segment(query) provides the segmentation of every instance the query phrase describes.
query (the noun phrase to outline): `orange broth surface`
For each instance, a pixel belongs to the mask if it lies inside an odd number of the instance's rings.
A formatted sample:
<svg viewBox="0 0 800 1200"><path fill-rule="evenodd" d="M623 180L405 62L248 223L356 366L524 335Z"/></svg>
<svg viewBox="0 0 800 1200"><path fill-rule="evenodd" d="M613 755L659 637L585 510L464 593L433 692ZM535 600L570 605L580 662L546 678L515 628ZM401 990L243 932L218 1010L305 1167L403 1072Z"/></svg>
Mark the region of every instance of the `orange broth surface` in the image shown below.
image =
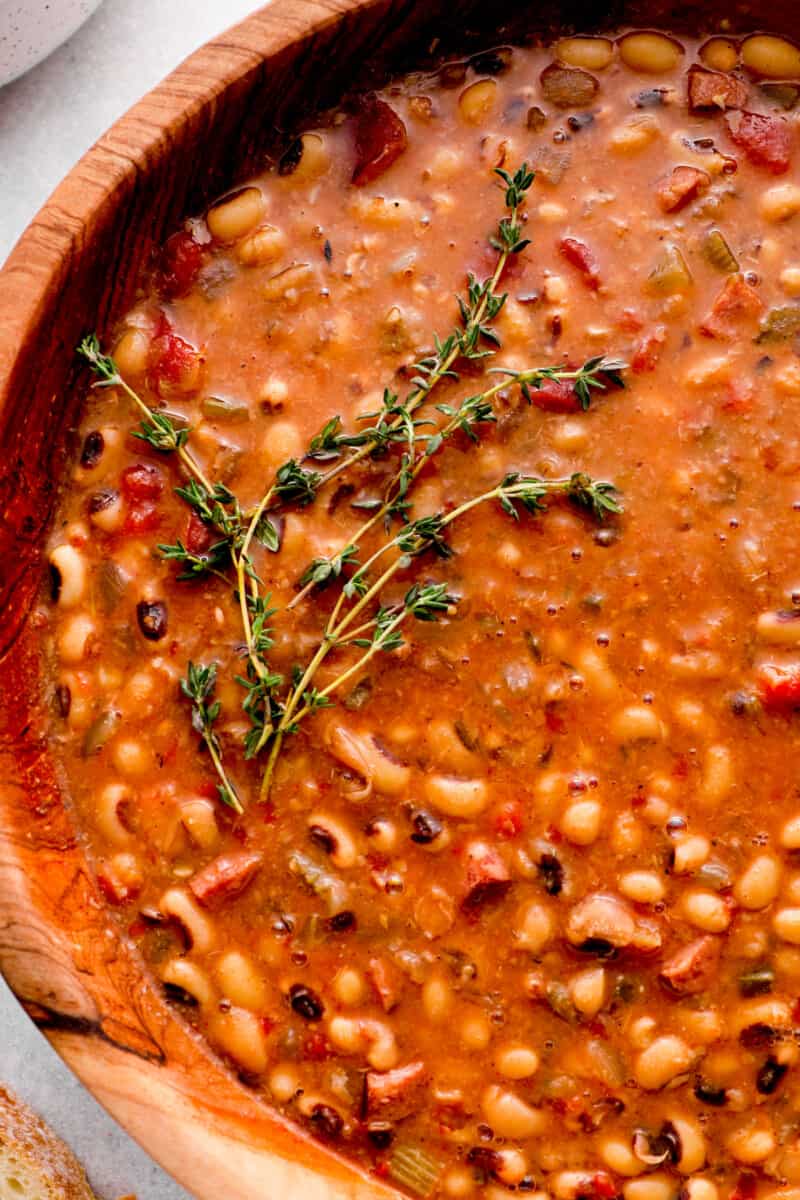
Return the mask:
<svg viewBox="0 0 800 1200"><path fill-rule="evenodd" d="M493 421L450 437L419 467L405 519L448 513L513 472L551 482L580 472L615 485L622 512L599 518L557 493L515 520L491 499L447 526L448 555L387 553L368 575L396 566L360 621L421 585L445 584L448 602L436 621L404 620L401 647L362 660L364 647L335 646L319 665L317 689L348 677L282 741L267 798L258 795L269 748L244 758L246 653L235 573L226 562L187 581L156 547L180 543L207 564L221 533L173 490L188 483L184 464L132 435L142 414L122 385L89 392L79 432L83 443L51 534L53 734L104 894L167 996L250 1086L337 1149L415 1195L663 1200L800 1196L800 790L794 773L800 742L800 570L795 555L800 519L800 206L796 48L762 38L697 44L655 36L501 50L403 79L326 117L272 168L172 236L150 281L109 346L128 389L188 433L192 459L251 513L288 459L322 475L314 502L268 509L281 549L250 546L257 590L275 610L267 662L286 682L314 656L353 562L328 586L298 591L305 566L347 546L394 480L405 445L396 441L356 462L304 457L312 439L334 415L348 434L372 425L386 387L403 399L414 387L415 363L456 328L468 271L482 282L499 263L490 240L506 211L498 168L536 172L518 210L526 247L510 255L495 292L507 295L477 358L458 359L416 412L418 449L462 399L492 388ZM216 665L214 738L243 811L228 806L180 685L190 664ZM599 355L624 361L622 389L605 373L584 412L572 382L545 380L529 394L493 368L577 367ZM361 563L402 528L389 519L362 537Z"/></svg>

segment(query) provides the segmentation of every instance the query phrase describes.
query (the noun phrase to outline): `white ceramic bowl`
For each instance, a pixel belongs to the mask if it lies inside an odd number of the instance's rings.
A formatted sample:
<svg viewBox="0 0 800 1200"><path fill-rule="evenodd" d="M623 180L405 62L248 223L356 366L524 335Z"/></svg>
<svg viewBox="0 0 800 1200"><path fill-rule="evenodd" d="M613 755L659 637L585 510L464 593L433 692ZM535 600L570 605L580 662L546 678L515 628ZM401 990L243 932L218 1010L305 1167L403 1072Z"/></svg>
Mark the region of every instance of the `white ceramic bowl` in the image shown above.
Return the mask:
<svg viewBox="0 0 800 1200"><path fill-rule="evenodd" d="M98 6L101 0L0 0L0 87L39 62L76 31Z"/></svg>

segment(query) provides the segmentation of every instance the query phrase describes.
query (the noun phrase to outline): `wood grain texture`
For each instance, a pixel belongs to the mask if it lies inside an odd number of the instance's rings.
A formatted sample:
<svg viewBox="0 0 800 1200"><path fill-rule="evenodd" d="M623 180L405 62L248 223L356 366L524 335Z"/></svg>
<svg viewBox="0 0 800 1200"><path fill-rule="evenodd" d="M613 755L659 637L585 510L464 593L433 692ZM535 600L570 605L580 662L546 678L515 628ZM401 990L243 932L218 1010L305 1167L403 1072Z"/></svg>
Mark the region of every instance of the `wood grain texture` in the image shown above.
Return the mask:
<svg viewBox="0 0 800 1200"><path fill-rule="evenodd" d="M185 214L200 210L209 198L259 166L315 108L332 104L354 81L366 83L423 57L434 36L453 49L489 45L554 27L639 24L712 32L723 14L740 30L762 27L791 34L800 32L796 0L739 4L577 0L544 0L537 5L508 0L279 0L195 54L106 134L65 180L19 242L0 275L0 966L32 1017L101 1101L158 1160L202 1200L228 1195L238 1200L303 1193L304 1199L386 1197L389 1192L278 1116L240 1083L168 1008L111 920L91 877L47 736L50 699L32 612L41 582L41 549L70 450L80 393L74 375L73 347L88 330L107 331L128 306L152 253Z"/></svg>

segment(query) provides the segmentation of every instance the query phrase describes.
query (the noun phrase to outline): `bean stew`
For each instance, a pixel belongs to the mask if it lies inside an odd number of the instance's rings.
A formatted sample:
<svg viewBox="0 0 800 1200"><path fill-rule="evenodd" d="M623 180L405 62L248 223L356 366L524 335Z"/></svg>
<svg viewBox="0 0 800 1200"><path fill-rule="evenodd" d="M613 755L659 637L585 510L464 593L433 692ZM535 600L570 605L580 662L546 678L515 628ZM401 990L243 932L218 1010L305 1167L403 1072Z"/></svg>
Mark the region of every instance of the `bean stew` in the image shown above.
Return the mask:
<svg viewBox="0 0 800 1200"><path fill-rule="evenodd" d="M49 546L51 592L40 603L52 663L53 735L103 894L166 997L245 1081L324 1141L411 1195L501 1200L513 1191L564 1200L718 1200L800 1196L800 786L791 772L800 747L800 570L793 558L800 517L800 49L768 34L692 40L637 30L490 50L351 98L288 141L278 161L171 234L138 301L105 346L89 335L80 350L92 376L75 457Z"/></svg>

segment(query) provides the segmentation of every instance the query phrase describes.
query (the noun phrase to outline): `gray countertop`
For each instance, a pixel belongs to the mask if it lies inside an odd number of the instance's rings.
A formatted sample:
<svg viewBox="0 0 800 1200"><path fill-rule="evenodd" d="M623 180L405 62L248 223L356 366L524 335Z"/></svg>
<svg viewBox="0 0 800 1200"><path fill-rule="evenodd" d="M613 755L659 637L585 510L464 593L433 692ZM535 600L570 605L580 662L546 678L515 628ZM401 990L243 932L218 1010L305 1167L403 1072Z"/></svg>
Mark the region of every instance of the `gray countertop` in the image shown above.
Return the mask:
<svg viewBox="0 0 800 1200"><path fill-rule="evenodd" d="M259 0L108 0L69 42L27 75L0 90L0 262L4 260L20 233L64 174L107 127L192 50L256 8ZM0 1081L10 1085L54 1126L81 1159L99 1196L107 1200L133 1192L141 1200L186 1200L186 1193L169 1178L114 1123L71 1074L27 1018L0 979Z"/></svg>

